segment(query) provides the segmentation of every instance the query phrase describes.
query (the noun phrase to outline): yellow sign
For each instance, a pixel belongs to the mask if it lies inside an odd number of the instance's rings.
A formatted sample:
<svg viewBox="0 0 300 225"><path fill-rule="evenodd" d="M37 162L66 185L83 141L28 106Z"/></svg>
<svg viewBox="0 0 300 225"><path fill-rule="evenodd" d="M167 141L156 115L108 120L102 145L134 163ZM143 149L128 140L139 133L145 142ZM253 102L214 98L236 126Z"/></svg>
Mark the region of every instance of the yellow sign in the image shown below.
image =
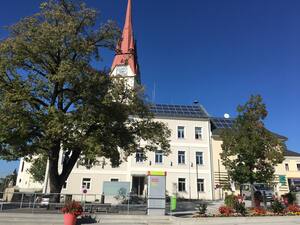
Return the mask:
<svg viewBox="0 0 300 225"><path fill-rule="evenodd" d="M148 176L166 176L166 172L162 171L148 171Z"/></svg>

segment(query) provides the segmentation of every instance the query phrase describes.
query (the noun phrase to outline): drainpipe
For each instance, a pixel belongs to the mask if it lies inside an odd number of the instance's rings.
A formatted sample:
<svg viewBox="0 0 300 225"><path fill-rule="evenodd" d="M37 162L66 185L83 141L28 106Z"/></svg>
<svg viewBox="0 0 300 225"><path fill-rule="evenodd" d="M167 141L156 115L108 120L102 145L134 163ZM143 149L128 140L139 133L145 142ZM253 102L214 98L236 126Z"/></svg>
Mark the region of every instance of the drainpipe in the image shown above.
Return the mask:
<svg viewBox="0 0 300 225"><path fill-rule="evenodd" d="M190 158L191 150L189 146L188 150L189 149L188 159L189 173L189 200L191 200L191 162Z"/></svg>
<svg viewBox="0 0 300 225"><path fill-rule="evenodd" d="M212 140L211 124L210 119L208 124L209 136L209 145L210 159L211 175L211 186L212 196L212 200L215 200L215 196L214 183L214 174L213 157L212 141L211 138Z"/></svg>

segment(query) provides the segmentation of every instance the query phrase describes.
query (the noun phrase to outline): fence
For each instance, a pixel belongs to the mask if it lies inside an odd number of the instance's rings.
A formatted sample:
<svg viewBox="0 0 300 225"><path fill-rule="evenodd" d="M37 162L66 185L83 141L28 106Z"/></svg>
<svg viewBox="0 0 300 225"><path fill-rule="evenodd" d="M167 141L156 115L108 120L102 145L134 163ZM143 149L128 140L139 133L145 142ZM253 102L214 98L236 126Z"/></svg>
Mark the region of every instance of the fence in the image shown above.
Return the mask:
<svg viewBox="0 0 300 225"><path fill-rule="evenodd" d="M147 208L147 203L146 199L138 197L138 196L131 194L127 196L109 196L90 194L48 194L36 193L6 192L4 193L0 193L0 212L10 212L17 213L15 212L26 213L60 213L61 208L65 205L66 202L74 200L80 202L83 207L84 212L88 213L121 214L146 214Z"/></svg>

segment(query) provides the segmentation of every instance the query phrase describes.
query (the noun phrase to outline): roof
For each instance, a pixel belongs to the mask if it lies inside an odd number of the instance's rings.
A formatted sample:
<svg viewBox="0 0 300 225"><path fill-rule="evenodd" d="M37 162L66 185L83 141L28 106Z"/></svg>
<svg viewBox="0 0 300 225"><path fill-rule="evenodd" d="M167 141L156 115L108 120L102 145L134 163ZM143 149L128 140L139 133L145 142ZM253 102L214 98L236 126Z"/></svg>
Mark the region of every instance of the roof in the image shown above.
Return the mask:
<svg viewBox="0 0 300 225"><path fill-rule="evenodd" d="M300 157L300 153L294 151L288 150L286 150L284 154L286 156L293 156Z"/></svg>
<svg viewBox="0 0 300 225"><path fill-rule="evenodd" d="M132 4L131 0L128 0L125 23L123 28L122 37L116 47L116 54L114 58L112 66L112 70L118 65L129 65L131 69L136 76L139 72L139 68L137 60L136 47L133 30L132 21Z"/></svg>
<svg viewBox="0 0 300 225"><path fill-rule="evenodd" d="M153 104L151 105L150 106L150 110L154 115L158 117L179 118L209 118L209 115L202 105L177 105L157 104Z"/></svg>
<svg viewBox="0 0 300 225"><path fill-rule="evenodd" d="M224 118L219 118L213 117L212 119L211 117L212 127L212 134L215 135L220 135L222 129L232 128L233 125L235 121L235 119L231 118L228 119ZM278 137L279 138L285 140L287 140L287 137L281 135L270 131L272 133Z"/></svg>

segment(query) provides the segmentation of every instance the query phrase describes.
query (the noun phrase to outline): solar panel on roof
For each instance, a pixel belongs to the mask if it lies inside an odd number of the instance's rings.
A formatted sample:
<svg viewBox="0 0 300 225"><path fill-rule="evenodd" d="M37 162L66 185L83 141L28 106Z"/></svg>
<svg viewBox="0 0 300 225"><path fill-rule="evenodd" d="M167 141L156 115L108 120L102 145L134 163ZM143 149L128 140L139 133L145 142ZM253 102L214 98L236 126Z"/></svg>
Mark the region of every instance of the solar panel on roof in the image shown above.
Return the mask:
<svg viewBox="0 0 300 225"><path fill-rule="evenodd" d="M199 106L195 106L177 105L166 105L159 104L155 105L152 105L150 108L151 112L152 112L158 116L166 116L177 117L175 116L182 117L201 118L207 118L208 116L206 112Z"/></svg>

